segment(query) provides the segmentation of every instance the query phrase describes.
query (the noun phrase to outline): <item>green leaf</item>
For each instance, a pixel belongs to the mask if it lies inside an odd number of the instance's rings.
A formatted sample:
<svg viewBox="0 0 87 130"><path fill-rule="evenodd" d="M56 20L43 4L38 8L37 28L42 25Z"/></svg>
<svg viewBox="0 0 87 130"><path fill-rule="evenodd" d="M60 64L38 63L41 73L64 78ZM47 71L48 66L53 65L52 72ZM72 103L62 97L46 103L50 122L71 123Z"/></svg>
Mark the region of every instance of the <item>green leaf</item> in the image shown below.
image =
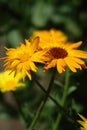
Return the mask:
<svg viewBox="0 0 87 130"><path fill-rule="evenodd" d="M57 86L62 87L63 87L63 84L57 80L54 80L54 82Z"/></svg>
<svg viewBox="0 0 87 130"><path fill-rule="evenodd" d="M76 86L70 86L68 91L68 95L75 91L77 88Z"/></svg>

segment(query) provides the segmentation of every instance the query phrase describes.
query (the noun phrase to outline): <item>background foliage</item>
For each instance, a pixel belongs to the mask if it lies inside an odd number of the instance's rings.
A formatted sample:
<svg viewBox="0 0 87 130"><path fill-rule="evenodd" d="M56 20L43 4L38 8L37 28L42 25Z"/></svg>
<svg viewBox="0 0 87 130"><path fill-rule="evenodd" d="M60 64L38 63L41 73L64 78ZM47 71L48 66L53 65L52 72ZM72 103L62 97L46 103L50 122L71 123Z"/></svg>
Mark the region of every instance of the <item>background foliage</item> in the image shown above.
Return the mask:
<svg viewBox="0 0 87 130"><path fill-rule="evenodd" d="M69 40L74 41L78 41L82 40L83 41L83 45L81 47L82 49L87 51L87 1L85 0L0 0L0 46L5 44L6 46L11 47L15 47L19 45L26 38L28 39L31 35L33 31L37 30L48 29L53 28L61 30L67 35ZM69 98L67 104L68 105L70 114L75 118L76 118L76 113L79 113L78 112L83 114L87 117L87 82L86 83L87 75L87 70L84 70L71 75L71 88ZM31 83L26 77L26 82L27 86L25 89L21 89L15 92L14 93L15 96L17 101L20 105L22 108L22 114L25 113L26 117L26 121L31 122L32 115L36 110L41 100L44 96L43 92L39 89L33 81ZM42 117L40 121L40 128L37 129L40 130L47 130L45 129L50 130L51 126L50 125L54 122L56 117L56 113L58 113L58 111L56 107L51 100L48 100L42 114ZM1 119L3 117L7 118L11 117L15 117L19 118L19 113L17 108L12 107L12 105L8 105L3 97L3 95L1 92L1 96L0 100L1 104L0 111L0 115ZM35 75L42 84L46 87L48 81L46 77L50 77L50 71L49 71L45 74L43 73L41 69L40 69L38 73ZM60 130L67 129L75 130L75 128L72 123L68 122L64 116L60 126ZM55 84L56 88L53 88L53 93L52 93L55 98L60 101L61 93L61 88L57 86L56 87L56 82ZM62 82L64 82L64 75L62 74L61 76L57 75L57 79L61 81Z"/></svg>

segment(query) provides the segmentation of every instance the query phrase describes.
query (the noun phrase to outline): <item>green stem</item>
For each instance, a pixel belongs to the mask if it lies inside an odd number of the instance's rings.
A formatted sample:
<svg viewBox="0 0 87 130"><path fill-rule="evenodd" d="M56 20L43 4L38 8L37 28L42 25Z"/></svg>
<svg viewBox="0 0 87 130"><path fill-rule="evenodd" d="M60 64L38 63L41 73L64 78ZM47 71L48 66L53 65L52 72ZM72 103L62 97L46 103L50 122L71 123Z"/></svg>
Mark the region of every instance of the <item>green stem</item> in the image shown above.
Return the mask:
<svg viewBox="0 0 87 130"><path fill-rule="evenodd" d="M70 74L69 69L67 67L65 78L65 83L64 87L63 94L61 102L62 107L64 107L67 97L68 93L69 86ZM53 126L53 130L58 130L60 122L62 117L62 113L59 113L57 117L57 119L54 125Z"/></svg>
<svg viewBox="0 0 87 130"><path fill-rule="evenodd" d="M39 107L33 120L30 126L27 130L32 130L37 122L39 118L44 107L49 96L50 90L51 92L52 87L55 77L55 70L54 70L49 84L46 94L43 101L41 103Z"/></svg>
<svg viewBox="0 0 87 130"><path fill-rule="evenodd" d="M72 123L76 125L77 127L78 125L76 124L78 124L74 118L73 120L73 117L69 114L67 110L58 103L58 101L57 101L49 94L48 96L58 108L60 112L64 114L71 122ZM41 89L46 95L47 92L41 84L36 80L35 81L37 84L40 89L41 87Z"/></svg>

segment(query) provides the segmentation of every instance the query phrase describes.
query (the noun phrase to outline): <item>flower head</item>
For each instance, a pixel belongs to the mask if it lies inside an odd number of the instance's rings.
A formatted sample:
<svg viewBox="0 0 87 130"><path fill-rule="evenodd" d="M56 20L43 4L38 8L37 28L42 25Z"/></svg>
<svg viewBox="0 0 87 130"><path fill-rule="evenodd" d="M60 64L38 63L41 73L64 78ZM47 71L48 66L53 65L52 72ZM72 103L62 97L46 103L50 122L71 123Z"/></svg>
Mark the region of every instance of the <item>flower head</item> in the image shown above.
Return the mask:
<svg viewBox="0 0 87 130"><path fill-rule="evenodd" d="M78 120L77 122L81 125L81 130L87 130L87 119L86 118L79 114L79 115L82 120Z"/></svg>
<svg viewBox="0 0 87 130"><path fill-rule="evenodd" d="M6 48L6 56L3 58L5 63L5 65L4 63L5 69L10 69L11 71L15 71L15 73L20 72L21 70L23 78L24 79L26 75L28 76L31 81L31 74L30 72L31 70L35 72L37 71L37 68L34 62L39 62L43 63L42 57L43 53L42 51L37 51L39 41L39 37L37 37L33 39L31 43L29 40L25 40L25 44L21 44L19 47L15 48Z"/></svg>
<svg viewBox="0 0 87 130"><path fill-rule="evenodd" d="M37 36L41 37L40 38L40 40L39 47L42 48L52 47L53 43L55 47L57 43L58 44L60 42L66 42L67 41L67 37L62 31L54 29L49 29L51 30L40 30L42 31L38 30L40 31L35 31L32 36L31 39L32 39Z"/></svg>
<svg viewBox="0 0 87 130"><path fill-rule="evenodd" d="M35 36L39 36L40 38L39 48L43 50L46 49L47 49L47 51L45 55L44 60L46 61L45 63L44 70L48 70L48 69L53 67L57 67L58 72L61 73L66 70L66 66L68 66L69 67L71 71L76 72L76 69L79 69L86 68L85 62L80 58L87 58L87 52L81 51L82 50L77 50L78 48L82 43L81 41L76 43L71 43L67 41L67 38L64 33L58 30L52 29L48 31L42 30L44 31L38 31L34 32L32 38L31 36L31 41Z"/></svg>
<svg viewBox="0 0 87 130"><path fill-rule="evenodd" d="M22 87L26 85L21 81L20 81L22 78L22 74L21 73L17 73L17 74L14 78L14 73L9 74L10 72L10 70L5 71L1 72L0 73L0 91L5 92L13 90L15 90L19 87ZM3 79L3 77L4 77L4 78Z"/></svg>
<svg viewBox="0 0 87 130"><path fill-rule="evenodd" d="M87 58L87 52L79 50L76 49L82 44L82 42L72 43L65 42L67 43L65 43L60 43L56 44L56 45L51 43L51 47L49 47L49 49L47 53L45 55L45 59L46 63L44 67L44 70L48 70L48 69L53 67L57 67L58 72L61 73L66 70L66 66L68 66L69 67L71 71L76 72L76 69L79 69L86 68L85 62L80 58Z"/></svg>

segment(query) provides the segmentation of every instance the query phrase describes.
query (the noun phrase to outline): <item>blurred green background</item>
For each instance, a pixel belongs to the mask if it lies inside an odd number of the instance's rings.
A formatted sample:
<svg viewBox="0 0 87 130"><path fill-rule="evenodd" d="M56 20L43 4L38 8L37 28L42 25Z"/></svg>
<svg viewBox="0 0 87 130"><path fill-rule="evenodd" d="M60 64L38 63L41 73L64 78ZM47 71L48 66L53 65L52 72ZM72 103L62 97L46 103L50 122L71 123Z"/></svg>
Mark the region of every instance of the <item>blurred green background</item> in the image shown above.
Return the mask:
<svg viewBox="0 0 87 130"><path fill-rule="evenodd" d="M53 28L63 31L68 37L69 41L83 41L83 46L82 44L81 49L87 51L87 1L85 0L0 0L0 45L3 51L1 51L1 55L3 55L4 50L3 50L3 46L11 47L15 47L17 46L26 39L28 39L35 30L45 30ZM71 86L73 86L67 103L69 110L70 114L76 117L76 113L81 113L87 117L87 81L87 70L83 70L83 71L72 74L71 79ZM22 108L23 113L25 113L26 117L25 117L28 121L28 117L31 123L32 114L31 113L35 112L40 102L44 95L41 91L42 90L38 90L34 82L30 82L27 78L26 81L27 86L25 89L14 92L16 99L19 103ZM52 102L53 101L49 101L46 106L43 112L42 117L40 121L40 127L37 129L44 130L51 130L51 126L50 125L55 121L58 111L56 107ZM17 113L17 108L12 107L12 103L11 102L9 106L8 103L1 92L1 96L0 100L1 104L0 111L0 117L3 118L3 117L8 118L7 114L8 115L12 117L19 117L19 113ZM60 130L66 129L77 130L74 125L67 120L67 122L64 116L60 126ZM43 74L42 70L39 70L38 74L36 74L36 76L42 83L47 83L47 76L49 76L51 72L50 71L45 74ZM54 87L53 92L53 96L59 101L58 90L61 94L61 88ZM59 76L58 80L64 81L64 75L58 76ZM13 97L12 99L11 97L12 101L13 103ZM25 107L27 104L27 108ZM43 81L44 78L44 82Z"/></svg>

